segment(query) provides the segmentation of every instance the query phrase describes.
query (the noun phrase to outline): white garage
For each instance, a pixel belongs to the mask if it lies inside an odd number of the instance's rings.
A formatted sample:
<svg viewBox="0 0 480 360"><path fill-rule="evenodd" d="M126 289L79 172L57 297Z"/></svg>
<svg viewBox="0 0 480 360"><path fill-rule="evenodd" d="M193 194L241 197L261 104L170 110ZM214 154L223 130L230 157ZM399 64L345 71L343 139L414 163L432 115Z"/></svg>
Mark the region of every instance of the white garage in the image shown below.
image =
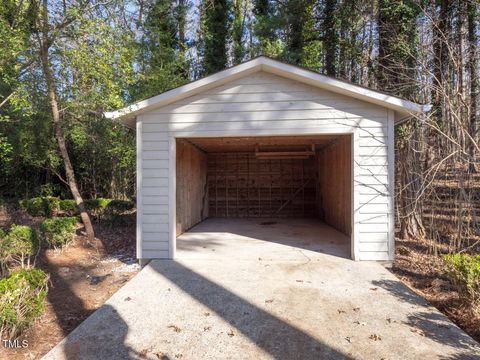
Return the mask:
<svg viewBox="0 0 480 360"><path fill-rule="evenodd" d="M261 225L273 220L287 222L292 219L312 219L336 230L349 242L350 256L352 260L394 260L394 125L428 109L424 106L264 57L259 57L252 60L105 115L137 130L137 257L142 261L155 258L166 259L176 258L177 237L206 219L221 218L232 222L256 218ZM322 242L322 231L318 230L318 241Z"/></svg>

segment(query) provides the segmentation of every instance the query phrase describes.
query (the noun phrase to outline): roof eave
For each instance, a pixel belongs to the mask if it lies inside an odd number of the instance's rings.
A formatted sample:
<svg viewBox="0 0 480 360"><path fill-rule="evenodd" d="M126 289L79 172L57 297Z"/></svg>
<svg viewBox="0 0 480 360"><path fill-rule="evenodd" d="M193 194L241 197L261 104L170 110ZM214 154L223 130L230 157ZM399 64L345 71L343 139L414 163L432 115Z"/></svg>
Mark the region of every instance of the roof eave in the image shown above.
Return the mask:
<svg viewBox="0 0 480 360"><path fill-rule="evenodd" d="M225 83L254 72L260 71L260 67L262 58L257 58L247 62L216 73L201 79L189 83L165 92L156 96L143 100L118 110L104 113L105 117L111 119L129 119L148 109L157 108L182 99L208 89L221 85Z"/></svg>
<svg viewBox="0 0 480 360"><path fill-rule="evenodd" d="M287 64L262 56L235 66L155 96L138 102L116 111L104 113L105 117L128 125L137 115L143 112L164 106L171 103L234 80L248 74L263 70L267 72L275 74L313 86L392 109L406 117L417 116L429 111L432 106L419 104L403 99L333 78L299 67Z"/></svg>

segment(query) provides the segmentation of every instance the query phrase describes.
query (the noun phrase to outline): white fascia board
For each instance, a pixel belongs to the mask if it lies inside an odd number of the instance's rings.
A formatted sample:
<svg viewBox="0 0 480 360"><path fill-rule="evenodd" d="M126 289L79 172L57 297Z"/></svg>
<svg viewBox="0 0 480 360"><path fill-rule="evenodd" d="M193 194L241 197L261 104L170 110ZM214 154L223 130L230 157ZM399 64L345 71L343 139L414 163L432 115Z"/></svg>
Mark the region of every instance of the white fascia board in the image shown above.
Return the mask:
<svg viewBox="0 0 480 360"><path fill-rule="evenodd" d="M388 108L397 111L397 118L405 119L429 111L431 105L422 105L403 99L326 76L292 65L287 64L265 57L259 57L254 59L192 82L148 99L143 100L116 111L104 113L105 117L121 122L128 126L133 127L136 115L150 110L155 109L215 87L261 70L313 86Z"/></svg>
<svg viewBox="0 0 480 360"><path fill-rule="evenodd" d="M392 109L406 115L411 115L423 113L430 109L430 105L422 105L403 99L359 86L294 66L276 61L268 58L261 58L262 62L262 70L298 81L313 86L368 102Z"/></svg>

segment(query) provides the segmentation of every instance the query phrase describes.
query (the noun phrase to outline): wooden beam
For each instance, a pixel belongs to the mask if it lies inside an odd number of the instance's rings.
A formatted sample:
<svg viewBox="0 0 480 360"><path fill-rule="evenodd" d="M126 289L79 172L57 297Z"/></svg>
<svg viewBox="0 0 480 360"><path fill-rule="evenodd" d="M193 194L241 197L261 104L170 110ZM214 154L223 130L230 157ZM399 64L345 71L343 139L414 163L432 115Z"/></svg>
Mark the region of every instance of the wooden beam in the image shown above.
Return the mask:
<svg viewBox="0 0 480 360"><path fill-rule="evenodd" d="M288 151L270 152L266 152L256 151L255 154L256 157L273 156L277 157L292 156L296 157L297 156L314 156L316 152L312 151Z"/></svg>

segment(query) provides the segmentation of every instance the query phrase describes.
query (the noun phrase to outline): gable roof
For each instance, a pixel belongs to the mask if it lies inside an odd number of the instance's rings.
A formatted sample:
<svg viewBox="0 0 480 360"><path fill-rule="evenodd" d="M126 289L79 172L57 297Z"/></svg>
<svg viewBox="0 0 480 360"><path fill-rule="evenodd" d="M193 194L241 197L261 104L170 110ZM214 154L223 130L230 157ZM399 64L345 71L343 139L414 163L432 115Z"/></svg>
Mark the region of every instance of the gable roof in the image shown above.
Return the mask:
<svg viewBox="0 0 480 360"><path fill-rule="evenodd" d="M423 105L361 86L331 77L293 65L287 64L264 56L260 56L251 60L165 92L153 97L140 101L118 110L104 113L105 117L132 126L137 115L147 112L218 86L259 71L263 71L301 82L311 86L320 88L385 107L396 111L395 122L399 123L411 116L430 111L431 105Z"/></svg>

